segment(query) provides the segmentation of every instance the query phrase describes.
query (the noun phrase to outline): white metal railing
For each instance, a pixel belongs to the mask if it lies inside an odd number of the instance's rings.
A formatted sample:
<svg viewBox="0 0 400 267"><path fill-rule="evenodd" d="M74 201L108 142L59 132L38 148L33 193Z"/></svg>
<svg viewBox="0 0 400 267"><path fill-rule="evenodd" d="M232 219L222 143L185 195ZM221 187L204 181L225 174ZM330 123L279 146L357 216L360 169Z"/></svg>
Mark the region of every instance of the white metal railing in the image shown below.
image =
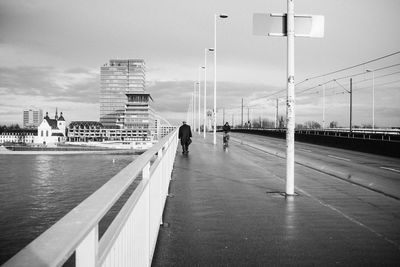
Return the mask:
<svg viewBox="0 0 400 267"><path fill-rule="evenodd" d="M76 251L76 266L82 267L99 266L150 266L157 239L159 228L162 223L162 215L166 199L178 143L177 130L174 130L121 171L99 189L66 215L7 262L3 266L60 266L67 261L72 254ZM98 223L139 175L143 178L99 241L98 235Z"/></svg>

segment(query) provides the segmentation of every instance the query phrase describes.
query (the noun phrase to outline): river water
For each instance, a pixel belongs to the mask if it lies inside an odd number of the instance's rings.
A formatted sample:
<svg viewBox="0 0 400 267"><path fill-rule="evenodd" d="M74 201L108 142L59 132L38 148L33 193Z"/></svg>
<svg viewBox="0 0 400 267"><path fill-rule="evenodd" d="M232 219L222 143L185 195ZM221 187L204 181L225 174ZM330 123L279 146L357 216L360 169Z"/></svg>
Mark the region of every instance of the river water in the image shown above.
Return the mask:
<svg viewBox="0 0 400 267"><path fill-rule="evenodd" d="M71 155L0 155L0 265L6 261L52 225L116 174L138 156L136 155L75 154Z"/></svg>

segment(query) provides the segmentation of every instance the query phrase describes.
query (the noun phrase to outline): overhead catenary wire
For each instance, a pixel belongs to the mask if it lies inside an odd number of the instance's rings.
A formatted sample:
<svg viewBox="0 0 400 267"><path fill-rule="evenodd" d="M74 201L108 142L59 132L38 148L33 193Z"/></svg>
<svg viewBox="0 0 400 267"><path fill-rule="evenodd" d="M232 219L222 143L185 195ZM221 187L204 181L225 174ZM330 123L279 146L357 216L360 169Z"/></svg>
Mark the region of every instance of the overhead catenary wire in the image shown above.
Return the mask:
<svg viewBox="0 0 400 267"><path fill-rule="evenodd" d="M365 65L366 65L373 62L396 55L396 54L400 54L400 51L396 51L396 52L377 58L361 63L348 67L333 71L325 74L319 75L314 76L307 78L301 82L295 85L298 85L306 81L309 81L314 79L328 76L334 74L344 71L348 70Z"/></svg>
<svg viewBox="0 0 400 267"><path fill-rule="evenodd" d="M301 84L315 79L324 77L352 69L372 63L395 55L400 54L400 51L396 51L396 52L373 59L344 68L323 74L309 77L298 83L295 85L297 86ZM303 93L319 87L325 84L325 85L330 83L336 80L336 81L355 77L365 75L366 71L358 73L344 76L329 80L330 81L323 82L309 88L304 89L296 94L299 95L304 95ZM286 92L286 88L275 92L255 98L249 99L249 102L257 100L268 99L274 100L277 98L281 98L282 96L277 97L280 93ZM398 66L400 66L400 63L373 69L372 71L379 71ZM378 76L374 77L376 79L392 75L399 72L395 72L395 73ZM247 107L254 107L259 106L264 104L261 103L250 105L245 106ZM371 80L367 79L363 81ZM337 88L334 87L330 89Z"/></svg>
<svg viewBox="0 0 400 267"><path fill-rule="evenodd" d="M351 78L356 77L361 75L365 75L365 71L356 74L343 76L333 79L305 89L297 93L297 94L301 94L303 92L311 90L316 88L322 85L327 84L335 80L339 80ZM263 99L267 99L284 92L286 92L286 89L282 89L273 93L256 98L250 99L250 101L258 100ZM372 71L378 71L398 66L400 66L400 62L399 64L395 64L375 69ZM361 63L363 64L359 64L352 66L361 66L366 64L368 63ZM368 62L372 62L378 60L380 59L378 59L374 60ZM400 50L398 53L393 53L396 54L400 54ZM379 58L383 58L387 57L390 55L383 57ZM321 75L321 77L324 76L328 76L326 75ZM346 69L350 69L352 67L350 67ZM299 83L295 85L298 85L302 83ZM335 73L339 72L340 71L336 71ZM310 77L309 79L306 80L310 80ZM377 78L379 77L374 77Z"/></svg>
<svg viewBox="0 0 400 267"><path fill-rule="evenodd" d="M334 82L338 83L338 81L344 79L344 77L339 78L333 79L323 83L317 85L303 90L299 92L298 91L298 95L305 95L301 93L303 93L319 87L323 85L330 84L328 83ZM391 76L400 73L400 71L396 71L398 72L395 72L378 76L375 76L374 80L381 78ZM354 84L362 83L364 82L372 80L372 78L368 78L361 81L358 81L352 83ZM346 76L346 78L349 78L354 77L359 75L361 74L357 74L353 76ZM329 89L332 89L337 88L337 86L335 87ZM365 74L365 72L361 73L364 74ZM398 65L400 65L399 63Z"/></svg>

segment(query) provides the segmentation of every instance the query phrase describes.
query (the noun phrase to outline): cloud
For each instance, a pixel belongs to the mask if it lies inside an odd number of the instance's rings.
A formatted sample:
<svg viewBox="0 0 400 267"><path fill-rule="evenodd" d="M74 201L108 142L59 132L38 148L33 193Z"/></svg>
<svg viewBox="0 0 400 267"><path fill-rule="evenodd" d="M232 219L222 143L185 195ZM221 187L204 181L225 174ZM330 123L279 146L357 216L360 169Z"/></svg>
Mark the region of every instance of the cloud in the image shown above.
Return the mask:
<svg viewBox="0 0 400 267"><path fill-rule="evenodd" d="M78 74L85 73L89 73L89 69L81 67L74 67L76 68L72 68L65 70L65 73L72 74Z"/></svg>
<svg viewBox="0 0 400 267"><path fill-rule="evenodd" d="M98 103L99 85L99 76L87 69L79 68L74 68L66 70L60 70L53 67L22 66L13 68L4 67L0 67L0 93L8 95L41 96L46 97L50 100L65 101L70 101L82 103Z"/></svg>
<svg viewBox="0 0 400 267"><path fill-rule="evenodd" d="M195 86L196 92L196 98L198 95L198 85L195 85L193 81L151 81L147 88L154 100L154 105L158 111L186 111L189 105ZM230 108L239 106L241 103L241 98L245 98L247 103L257 103L257 100L277 91L279 88L269 87L263 84L257 84L233 82L222 82L217 83L217 95L218 107ZM207 107L212 109L213 103L213 94L214 90L213 81L207 83ZM202 82L201 87L201 105L203 105L204 98L204 85ZM197 105L198 99L197 98L196 103Z"/></svg>

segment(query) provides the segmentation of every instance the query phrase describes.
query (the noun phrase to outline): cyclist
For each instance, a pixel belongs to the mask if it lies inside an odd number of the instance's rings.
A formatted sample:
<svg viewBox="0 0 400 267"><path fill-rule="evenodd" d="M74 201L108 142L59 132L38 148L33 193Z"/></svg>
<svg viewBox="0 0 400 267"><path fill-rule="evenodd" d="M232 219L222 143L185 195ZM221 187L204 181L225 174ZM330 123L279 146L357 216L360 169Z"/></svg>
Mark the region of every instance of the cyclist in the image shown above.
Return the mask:
<svg viewBox="0 0 400 267"><path fill-rule="evenodd" d="M228 122L226 122L223 127L222 129L223 131L223 144L224 150L227 146L228 148L229 134L229 133L231 129Z"/></svg>

